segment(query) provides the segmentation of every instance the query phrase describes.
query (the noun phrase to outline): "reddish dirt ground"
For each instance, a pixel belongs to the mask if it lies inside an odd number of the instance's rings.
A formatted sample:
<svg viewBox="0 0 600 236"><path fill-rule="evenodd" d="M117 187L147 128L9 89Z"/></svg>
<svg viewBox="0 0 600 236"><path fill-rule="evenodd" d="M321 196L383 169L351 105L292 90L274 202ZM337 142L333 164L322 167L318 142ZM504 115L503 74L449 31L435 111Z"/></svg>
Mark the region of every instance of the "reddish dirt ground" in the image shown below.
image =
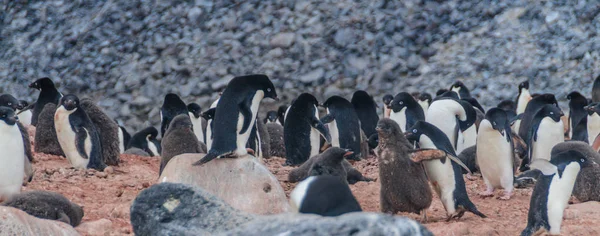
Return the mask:
<svg viewBox="0 0 600 236"><path fill-rule="evenodd" d="M155 183L158 177L159 159L122 154L120 166L114 168L114 172L109 174L88 170L76 170L71 167L65 158L43 154L35 154L35 178L22 190L47 190L61 193L74 202L83 206L85 213L83 224L107 218L111 224L101 226L99 231L90 231L78 229L82 234L93 235L98 232L102 235L123 235L132 234L129 216L129 209L134 199L139 192ZM428 222L424 225L436 235L518 235L526 225L531 189L516 189L510 201L503 201L492 198L482 199L476 194L484 188L483 180L479 179L474 181L466 180L468 193L471 199L488 218L483 219L469 213L459 220L446 221L445 211L436 195L428 212ZM600 218L600 203L579 204L579 210L572 210L578 206L573 204L566 210L561 232L565 235L599 235L600 227L596 223ZM364 211L379 212L379 181L369 182L361 182L350 186ZM283 166L284 159L275 157L264 161L266 165L278 179L288 196L296 184L287 182L287 175L293 167ZM352 164L367 177L378 179L377 159L372 157ZM400 215L419 221L423 218L419 215L401 213Z"/></svg>

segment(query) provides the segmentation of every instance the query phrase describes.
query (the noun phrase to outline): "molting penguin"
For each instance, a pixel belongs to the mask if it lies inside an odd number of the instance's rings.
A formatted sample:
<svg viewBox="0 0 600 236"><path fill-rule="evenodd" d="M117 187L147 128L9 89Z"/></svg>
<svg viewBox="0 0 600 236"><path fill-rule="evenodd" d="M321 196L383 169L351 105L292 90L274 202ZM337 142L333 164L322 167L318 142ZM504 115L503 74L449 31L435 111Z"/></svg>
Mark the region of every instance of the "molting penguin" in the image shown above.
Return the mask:
<svg viewBox="0 0 600 236"><path fill-rule="evenodd" d="M460 81L457 81L451 86L450 91L456 92L459 96L460 99L471 98L470 90Z"/></svg>
<svg viewBox="0 0 600 236"><path fill-rule="evenodd" d="M432 200L432 194L423 168L420 163L414 162L409 158L413 150L412 146L408 141L397 123L390 119L384 118L379 121L377 128L379 139L379 145L377 149L377 153L379 165L379 181L381 182L380 197L380 208L382 212L394 214L397 212L408 212L420 214L422 211L425 219L426 215L425 211L429 208Z"/></svg>
<svg viewBox="0 0 600 236"><path fill-rule="evenodd" d="M274 156L279 157L286 158L284 138L284 127L277 123L267 123L266 126L269 136L270 156Z"/></svg>
<svg viewBox="0 0 600 236"><path fill-rule="evenodd" d="M539 110L547 104L551 104L558 107L557 100L553 94L543 94L534 97L529 101L521 118L520 126L518 131L518 135L526 139L530 130L533 119Z"/></svg>
<svg viewBox="0 0 600 236"><path fill-rule="evenodd" d="M61 98L60 104L56 111L54 118L56 131L59 143L68 160L72 166L79 169L92 168L102 172L106 166L102 159L102 148L98 132L89 117L80 105L80 100L74 95L67 95Z"/></svg>
<svg viewBox="0 0 600 236"><path fill-rule="evenodd" d="M331 136L328 130L318 117L317 100L313 95L307 93L303 93L294 100L288 110L284 124L284 139L286 154L286 165L298 165L303 163L311 157L319 154L320 146L320 142L319 135L323 136L330 144L332 141Z"/></svg>
<svg viewBox="0 0 600 236"><path fill-rule="evenodd" d="M289 107L285 105L281 105L278 109L277 113L278 117L279 124L283 126L284 124L285 117L287 112L289 108Z"/></svg>
<svg viewBox="0 0 600 236"><path fill-rule="evenodd" d="M37 80L28 86L35 89L40 90L40 93L36 102L32 115L31 125L36 126L38 121L38 117L42 110L46 104L51 103L58 104L62 94L56 89L55 85L51 79L45 77Z"/></svg>
<svg viewBox="0 0 600 236"><path fill-rule="evenodd" d="M350 150L354 153L347 158L360 161L361 153L361 125L356 111L351 103L347 100L339 96L332 96L325 101L323 105L327 111L328 117L323 118L324 123L329 123L328 127L331 134L331 145L334 147L339 147Z"/></svg>
<svg viewBox="0 0 600 236"><path fill-rule="evenodd" d="M382 99L383 105L383 117L385 118L389 118L390 116L391 110L389 107L390 104L394 98L394 96L389 94L385 94Z"/></svg>
<svg viewBox="0 0 600 236"><path fill-rule="evenodd" d="M31 125L32 115L31 107L28 103L28 102L24 100L20 100L18 104L17 110L16 112L20 122L25 125Z"/></svg>
<svg viewBox="0 0 600 236"><path fill-rule="evenodd" d="M8 201L2 203L2 205L19 209L32 216L43 219L54 220L60 221L69 224L74 227L79 225L84 215L84 212L82 207L70 201L62 195L58 193L45 191L27 191L11 197Z"/></svg>
<svg viewBox="0 0 600 236"><path fill-rule="evenodd" d="M215 115L216 108L210 108L210 109L202 113L201 115L206 121L206 126L204 134L204 140L206 140L207 151L208 149L209 151L212 145L213 137L213 132L212 134L213 127L212 123Z"/></svg>
<svg viewBox="0 0 600 236"><path fill-rule="evenodd" d="M201 149L199 142L193 130L193 124L190 118L187 114L179 114L170 123L169 127L165 135L161 141L162 151L159 175L160 175L165 167L171 159L175 156L186 153L202 153L206 151Z"/></svg>
<svg viewBox="0 0 600 236"><path fill-rule="evenodd" d="M364 133L368 137L376 133L375 128L380 117L377 114L377 105L371 96L366 92L361 90L357 90L353 95L351 101L352 104L360 121L360 126Z"/></svg>
<svg viewBox="0 0 600 236"><path fill-rule="evenodd" d="M297 209L300 213L313 214L324 216L337 216L351 212L358 212L362 211L361 207L352 193L347 183L334 176L311 176L297 185L290 195L290 201L293 208Z"/></svg>
<svg viewBox="0 0 600 236"><path fill-rule="evenodd" d="M131 139L126 149L137 148L143 150L151 156L159 156L161 152L161 145L157 139L158 134L158 130L154 127L150 126L134 134Z"/></svg>
<svg viewBox="0 0 600 236"><path fill-rule="evenodd" d="M424 110L419 104L413 97L413 96L405 92L401 92L396 95L388 107L391 110L389 118L397 122L402 131L403 132L414 125L418 121L424 121L425 117Z"/></svg>
<svg viewBox="0 0 600 236"><path fill-rule="evenodd" d="M532 162L530 166L534 169L540 170L542 174L538 178L531 197L527 226L521 233L522 236L534 235L538 230L545 230L554 235L560 234L560 229L562 222L564 210L567 206L577 177L581 169L594 165L587 157L580 152L575 150L569 150L553 155L550 161L542 159L537 159Z"/></svg>
<svg viewBox="0 0 600 236"><path fill-rule="evenodd" d="M517 97L516 100L516 111L517 115L525 112L527 106L532 97L529 91L529 82L527 81L523 81L525 82L520 83L518 87L519 92Z"/></svg>
<svg viewBox="0 0 600 236"><path fill-rule="evenodd" d="M117 123L113 120L99 107L89 98L81 99L80 106L83 109L90 119L97 131L100 139L101 145L102 159L105 164L116 166L119 162L120 158L120 152L119 127Z"/></svg>
<svg viewBox="0 0 600 236"><path fill-rule="evenodd" d="M265 75L247 75L233 78L228 84L217 105L213 122L213 141L209 151L204 157L192 165L200 165L220 157L233 157L248 155L246 147L252 129L252 123L255 122L261 100L266 97L277 100L277 94L273 85L269 78Z"/></svg>
<svg viewBox="0 0 600 236"><path fill-rule="evenodd" d="M587 131L587 113L584 107L588 105L587 99L584 96L577 92L572 92L566 96L569 101L569 115L568 119L569 129L569 136L571 140L575 140L580 141L589 142Z"/></svg>
<svg viewBox="0 0 600 236"><path fill-rule="evenodd" d="M513 188L514 170L513 168L514 156L510 125L505 111L499 108L492 108L487 113L485 119L481 122L477 139L477 163L484 180L486 187L486 191L480 193L482 197L493 196L495 187L504 189L504 195L498 198L504 200L509 200L511 196Z"/></svg>
<svg viewBox="0 0 600 236"><path fill-rule="evenodd" d="M48 103L42 110L38 118L38 123L35 130L34 143L34 151L38 153L44 153L48 154L61 156L65 156L65 155L59 143L54 123L54 116L58 107L52 103Z"/></svg>
<svg viewBox="0 0 600 236"><path fill-rule="evenodd" d="M528 158L524 159L521 166L521 170L527 170L527 165L532 161L530 160L541 159L550 160L552 147L553 148L556 144L564 142L564 126L561 118L563 115L562 111L554 105L547 104L537 112L533 118L529 134L525 140L528 145Z"/></svg>
<svg viewBox="0 0 600 236"><path fill-rule="evenodd" d="M420 93L419 97L418 97L417 101L422 108L424 112L424 116L425 115L427 110L428 110L429 106L431 103L433 98L432 97L429 93Z"/></svg>
<svg viewBox="0 0 600 236"><path fill-rule="evenodd" d="M160 111L161 121L161 137L164 137L166 131L172 119L176 116L180 114L188 114L188 110L187 106L181 99L177 94L170 93L165 96L163 104Z"/></svg>
<svg viewBox="0 0 600 236"><path fill-rule="evenodd" d="M439 128L427 122L419 121L406 133L406 137L409 141L418 143L421 148L439 149L449 154L445 157L438 160L427 160L423 161L423 165L429 179L439 197L447 212L448 220L455 218L460 218L464 215L465 211L471 212L483 218L487 217L483 213L479 212L476 207L468 197L461 167L467 169L465 165L457 159L455 152L450 141Z"/></svg>
<svg viewBox="0 0 600 236"><path fill-rule="evenodd" d="M203 118L201 116L201 107L196 103L191 103L187 105L189 116L193 125L193 130L198 140L204 143L205 142L204 137L204 135L202 123Z"/></svg>
<svg viewBox="0 0 600 236"><path fill-rule="evenodd" d="M12 108L2 106L0 109L0 149L3 153L0 158L0 180L0 202L20 192L24 176L25 153L23 141L21 132L17 124L17 118Z"/></svg>

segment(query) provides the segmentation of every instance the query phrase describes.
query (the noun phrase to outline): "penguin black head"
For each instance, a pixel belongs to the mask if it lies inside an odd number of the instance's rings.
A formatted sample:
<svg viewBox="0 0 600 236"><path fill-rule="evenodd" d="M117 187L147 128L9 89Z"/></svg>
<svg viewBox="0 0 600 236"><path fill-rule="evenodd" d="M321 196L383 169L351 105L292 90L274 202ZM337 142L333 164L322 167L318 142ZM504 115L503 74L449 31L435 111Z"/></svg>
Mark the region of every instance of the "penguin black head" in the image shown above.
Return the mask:
<svg viewBox="0 0 600 236"><path fill-rule="evenodd" d="M17 109L22 110L23 110L29 106L29 103L28 102L24 100L20 100L17 106Z"/></svg>
<svg viewBox="0 0 600 236"><path fill-rule="evenodd" d="M278 119L278 112L276 111L270 111L268 112L267 113L266 118L266 122L264 123L273 122L273 123L276 122Z"/></svg>
<svg viewBox="0 0 600 236"><path fill-rule="evenodd" d="M46 88L55 88L55 85L51 79L47 77L45 77L37 80L29 85L30 88L33 88L38 90L42 90Z"/></svg>
<svg viewBox="0 0 600 236"><path fill-rule="evenodd" d="M537 114L543 117L548 117L555 121L555 122L559 122L564 114L558 107L550 104L546 104L548 105L544 105L540 111Z"/></svg>
<svg viewBox="0 0 600 236"><path fill-rule="evenodd" d="M459 94L462 99L471 97L470 92L470 91L461 81L457 81L452 85L450 90L459 93Z"/></svg>
<svg viewBox="0 0 600 236"><path fill-rule="evenodd" d="M522 91L524 89L529 89L529 81L523 81L525 82L521 82L518 87L519 91Z"/></svg>
<svg viewBox="0 0 600 236"><path fill-rule="evenodd" d="M0 95L0 106L8 107L14 110L18 109L19 105L19 101L16 98L9 94L4 94Z"/></svg>
<svg viewBox="0 0 600 236"><path fill-rule="evenodd" d="M558 107L558 103L554 95L555 94L547 93L546 94L542 94L535 96L532 95L532 100L540 101L547 104L552 104Z"/></svg>
<svg viewBox="0 0 600 236"><path fill-rule="evenodd" d="M288 106L286 105L283 105L279 106L279 107L277 111L277 116L280 117L284 117L286 112L288 108Z"/></svg>
<svg viewBox="0 0 600 236"><path fill-rule="evenodd" d="M166 95L165 96L163 104L163 107L174 107L178 106L182 104L187 107L181 98L177 95L173 93L169 93Z"/></svg>
<svg viewBox="0 0 600 236"><path fill-rule="evenodd" d="M9 107L1 106L0 107L0 119L8 125L12 126L13 124L14 126L18 119L15 115L15 113L13 109Z"/></svg>
<svg viewBox="0 0 600 236"><path fill-rule="evenodd" d="M330 147L321 154L322 158L326 160L330 160L336 162L340 162L347 157L352 156L353 152L347 149L343 149L338 147Z"/></svg>
<svg viewBox="0 0 600 236"><path fill-rule="evenodd" d="M366 91L360 90L359 90L355 92L354 93L352 97L351 102L355 107L360 106L360 104L363 104L377 106L374 101L371 95L369 95Z"/></svg>
<svg viewBox="0 0 600 236"><path fill-rule="evenodd" d="M216 108L212 108L202 113L201 114L201 115L204 119L208 121L208 120L212 120L213 119L215 114Z"/></svg>
<svg viewBox="0 0 600 236"><path fill-rule="evenodd" d="M446 89L440 89L436 91L436 97L439 96L440 96L445 93L449 91Z"/></svg>
<svg viewBox="0 0 600 236"><path fill-rule="evenodd" d="M383 103L387 106L390 104L394 97L392 95L388 94L386 94L385 96L384 94L382 101L383 99Z"/></svg>
<svg viewBox="0 0 600 236"><path fill-rule="evenodd" d="M575 162L579 164L581 169L582 168L592 167L598 164L596 163L595 163L586 156L586 155L579 151L572 149L571 150L567 150L556 154L551 157L550 163L551 163L557 166L559 170L562 169L571 163Z"/></svg>
<svg viewBox="0 0 600 236"><path fill-rule="evenodd" d="M421 137L425 132L425 130L429 128L428 126L432 126L431 124L421 121L417 121L408 131L404 133L408 141L413 142L419 142Z"/></svg>
<svg viewBox="0 0 600 236"><path fill-rule="evenodd" d="M417 102L414 98L413 96L408 93L404 92L401 92L396 95L392 101L388 106L388 109L392 109L394 112L398 112L402 110L405 107L412 107L419 106Z"/></svg>
<svg viewBox="0 0 600 236"><path fill-rule="evenodd" d="M79 106L80 102L78 97L74 95L70 94L68 95L67 95L62 98L61 99L60 103L66 110L71 111L75 109Z"/></svg>
<svg viewBox="0 0 600 236"><path fill-rule="evenodd" d="M232 82L236 83L240 83L244 85L249 86L257 90L263 90L265 98L271 98L275 100L278 100L277 94L274 86L271 81L266 75L260 74L256 74L252 75L248 75L244 76L236 77L230 81L230 85Z"/></svg>
<svg viewBox="0 0 600 236"><path fill-rule="evenodd" d="M515 112L516 110L516 103L514 101L510 100L502 100L497 106L497 107L502 109L506 111L511 111Z"/></svg>
<svg viewBox="0 0 600 236"><path fill-rule="evenodd" d="M430 105L432 101L432 98L431 94L427 93L422 93L420 94L418 99L421 101L428 101L426 102Z"/></svg>
<svg viewBox="0 0 600 236"><path fill-rule="evenodd" d="M498 131L502 133L504 132L506 128L509 123L508 118L506 113L503 109L499 108L492 108L486 113L485 118L487 120L491 123L493 129Z"/></svg>
<svg viewBox="0 0 600 236"><path fill-rule="evenodd" d="M326 100L323 104L324 107L328 107L333 106L340 104L345 104L349 103L349 101L342 97L338 96L332 96Z"/></svg>
<svg viewBox="0 0 600 236"><path fill-rule="evenodd" d="M387 139L391 137L393 137L402 133L402 131L399 126L398 123L388 118L381 118L376 126L377 136L373 137L374 135L371 138L379 140L380 138ZM373 140L374 143L377 140Z"/></svg>
<svg viewBox="0 0 600 236"><path fill-rule="evenodd" d="M191 103L187 105L188 112L192 113L195 118L199 118L201 114L201 106L196 103Z"/></svg>
<svg viewBox="0 0 600 236"><path fill-rule="evenodd" d="M581 105L582 104L587 105L588 99L586 98L580 93L576 91L573 91L567 95L567 99L570 100L570 103Z"/></svg>
<svg viewBox="0 0 600 236"><path fill-rule="evenodd" d="M590 116L594 114L595 113L600 114L600 103L592 103L584 107Z"/></svg>
<svg viewBox="0 0 600 236"><path fill-rule="evenodd" d="M467 101L469 103L474 107L478 109L483 113L485 113L485 111L484 109L476 99L471 97L466 97L468 98L462 98L461 100Z"/></svg>
<svg viewBox="0 0 600 236"><path fill-rule="evenodd" d="M445 92L441 94L436 96L437 97L432 100L435 101L444 98L453 98L451 99L459 100L460 98L457 92L453 91L450 91L446 90Z"/></svg>
<svg viewBox="0 0 600 236"><path fill-rule="evenodd" d="M155 127L151 126L146 128L139 132L144 135L143 136L147 137L151 139L156 139L156 138L158 135L158 131Z"/></svg>

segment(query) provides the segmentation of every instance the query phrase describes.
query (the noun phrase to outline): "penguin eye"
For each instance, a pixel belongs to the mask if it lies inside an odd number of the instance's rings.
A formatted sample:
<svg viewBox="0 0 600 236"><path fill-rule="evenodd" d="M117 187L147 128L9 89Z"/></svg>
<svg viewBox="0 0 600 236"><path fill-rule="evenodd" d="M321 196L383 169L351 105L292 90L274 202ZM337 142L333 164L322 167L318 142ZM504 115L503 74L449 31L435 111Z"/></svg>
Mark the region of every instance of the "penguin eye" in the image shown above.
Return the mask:
<svg viewBox="0 0 600 236"><path fill-rule="evenodd" d="M493 125L496 126L497 125L496 122L493 122Z"/></svg>
<svg viewBox="0 0 600 236"><path fill-rule="evenodd" d="M413 133L417 133L417 129L413 129L412 131Z"/></svg>
<svg viewBox="0 0 600 236"><path fill-rule="evenodd" d="M403 103L403 101L400 101L399 104L402 105Z"/></svg>
<svg viewBox="0 0 600 236"><path fill-rule="evenodd" d="M9 102L8 105L11 106L13 104Z"/></svg>
<svg viewBox="0 0 600 236"><path fill-rule="evenodd" d="M267 88L267 92L271 92L271 89L269 88Z"/></svg>
<svg viewBox="0 0 600 236"><path fill-rule="evenodd" d="M583 163L585 162L585 159L582 158L580 161Z"/></svg>
<svg viewBox="0 0 600 236"><path fill-rule="evenodd" d="M555 112L550 112L550 115L553 115L554 113Z"/></svg>

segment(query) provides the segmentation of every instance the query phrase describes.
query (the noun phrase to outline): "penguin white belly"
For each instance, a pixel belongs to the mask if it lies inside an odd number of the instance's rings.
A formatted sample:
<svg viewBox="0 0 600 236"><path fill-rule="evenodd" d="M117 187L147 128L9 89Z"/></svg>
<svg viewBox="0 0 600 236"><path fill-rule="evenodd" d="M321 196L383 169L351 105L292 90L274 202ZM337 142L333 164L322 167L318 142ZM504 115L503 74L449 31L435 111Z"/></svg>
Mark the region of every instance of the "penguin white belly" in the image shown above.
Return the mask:
<svg viewBox="0 0 600 236"><path fill-rule="evenodd" d="M260 102L264 97L264 92L261 90L257 90L252 99L251 104L250 110L251 110L250 124L244 133L239 134L243 127L244 119L243 115L240 112L238 116L238 121L236 129L236 142L237 148L234 152L239 156L243 156L248 154L246 148L247 143L254 124L256 120L256 117L260 103Z"/></svg>
<svg viewBox="0 0 600 236"><path fill-rule="evenodd" d="M58 140L61 147L70 164L75 168L80 169L86 169L89 162L89 158L83 158L77 150L76 143L76 134L71 127L69 120L69 115L75 111L68 111L61 105L57 110L55 114L54 121ZM86 141L85 147L87 152L88 145ZM89 134L86 140L87 141L90 139ZM90 144L90 151L91 149L91 142Z"/></svg>
<svg viewBox="0 0 600 236"><path fill-rule="evenodd" d="M121 154L125 152L125 148L124 137L122 129L119 127L118 131L119 145L120 152Z"/></svg>
<svg viewBox="0 0 600 236"><path fill-rule="evenodd" d="M533 141L533 146L532 144L533 152L532 159L539 158L544 159L550 161L552 147L553 148L556 144L564 142L564 127L562 121L554 122L551 118L547 117L543 118L539 125L537 132L537 141Z"/></svg>
<svg viewBox="0 0 600 236"><path fill-rule="evenodd" d="M189 115L191 119L193 127L193 131L198 140L204 143L205 142L203 136L202 123L202 119L201 117L197 118L196 119L192 113L189 113Z"/></svg>
<svg viewBox="0 0 600 236"><path fill-rule="evenodd" d="M153 156L158 156L161 154L158 151L158 149L154 143L155 142L152 142L149 138L149 134L146 138L147 145L149 149L152 153Z"/></svg>
<svg viewBox="0 0 600 236"><path fill-rule="evenodd" d="M563 218L564 210L567 207L569 199L572 193L573 187L580 169L579 164L571 163L565 167L561 178L560 179L557 172L553 178L548 191L547 214L550 227L550 234L560 234L560 229Z"/></svg>
<svg viewBox="0 0 600 236"><path fill-rule="evenodd" d="M460 95L460 87L453 87L452 86L451 91L456 92L457 96L458 94L459 99L462 99Z"/></svg>
<svg viewBox="0 0 600 236"><path fill-rule="evenodd" d="M477 139L478 133L477 135L477 130L476 125L473 125L470 127L465 131L458 134L463 138L457 143L457 148L456 153L459 154L465 149L473 146L476 145Z"/></svg>
<svg viewBox="0 0 600 236"><path fill-rule="evenodd" d="M24 171L24 159L25 159L23 142L20 131L17 125L10 126L0 120L0 150L3 152L0 155L0 201L20 192L23 181Z"/></svg>
<svg viewBox="0 0 600 236"><path fill-rule="evenodd" d="M521 120L519 119L520 120L516 120L511 127L511 130L515 132L516 133L518 133L520 128Z"/></svg>
<svg viewBox="0 0 600 236"><path fill-rule="evenodd" d="M295 211L297 211L301 208L302 204L303 201L306 195L308 188L312 182L316 179L316 176L311 176L300 182L294 189L290 194L290 204Z"/></svg>
<svg viewBox="0 0 600 236"><path fill-rule="evenodd" d="M531 100L531 96L528 89L524 89L519 97L517 102L517 106L516 113L519 114L524 113L527 105L530 100Z"/></svg>
<svg viewBox="0 0 600 236"><path fill-rule="evenodd" d="M213 139L212 138L212 130L211 126L212 120L208 120L207 122L206 133L206 145L208 150L210 150L212 143Z"/></svg>
<svg viewBox="0 0 600 236"><path fill-rule="evenodd" d="M512 150L510 145L505 136L501 135L497 130L494 130L488 120L483 120L480 125L477 141L477 161L481 173L483 177L492 187L497 188L512 189L513 183Z"/></svg>
<svg viewBox="0 0 600 236"><path fill-rule="evenodd" d="M318 131L316 129L311 127L310 136L310 158L319 154L320 148L320 135Z"/></svg>
<svg viewBox="0 0 600 236"><path fill-rule="evenodd" d="M398 112L394 112L393 109L390 113L390 119L394 120L400 127L402 131L402 132L406 132L406 126L407 122L406 115L406 111L407 107L403 108Z"/></svg>
<svg viewBox="0 0 600 236"><path fill-rule="evenodd" d="M588 138L588 142L591 146L592 145L595 139L600 133L600 116L596 113L595 113L590 116L587 117L587 122Z"/></svg>
<svg viewBox="0 0 600 236"><path fill-rule="evenodd" d="M441 200L443 205L446 210L448 215L455 213L454 198L453 193L455 189L454 171L452 165L451 160L447 157L444 164L441 160L436 160L424 161L422 162L428 178ZM431 139L426 136L422 135L420 138L419 144L421 148L426 148L437 149L437 148Z"/></svg>
<svg viewBox="0 0 600 236"><path fill-rule="evenodd" d="M332 143L330 144L334 147L340 147L339 134L339 129L338 129L336 120L335 120L328 124L329 132L330 130L331 139Z"/></svg>
<svg viewBox="0 0 600 236"><path fill-rule="evenodd" d="M425 117L427 112L427 111L429 107L429 103L426 101L418 101L418 103L421 107L424 112Z"/></svg>
<svg viewBox="0 0 600 236"><path fill-rule="evenodd" d="M455 117L457 117L461 120L466 120L466 114L464 113L464 109L460 104L455 101L451 100L440 100L431 104L426 116L426 121L432 124L440 129L449 139L453 146L455 142L458 137L455 133L456 126L458 125ZM453 147L456 149L456 146Z"/></svg>
<svg viewBox="0 0 600 236"><path fill-rule="evenodd" d="M26 110L18 115L18 118L21 123L25 125L29 125L31 124L32 114L31 110ZM17 110L17 113L21 111Z"/></svg>

